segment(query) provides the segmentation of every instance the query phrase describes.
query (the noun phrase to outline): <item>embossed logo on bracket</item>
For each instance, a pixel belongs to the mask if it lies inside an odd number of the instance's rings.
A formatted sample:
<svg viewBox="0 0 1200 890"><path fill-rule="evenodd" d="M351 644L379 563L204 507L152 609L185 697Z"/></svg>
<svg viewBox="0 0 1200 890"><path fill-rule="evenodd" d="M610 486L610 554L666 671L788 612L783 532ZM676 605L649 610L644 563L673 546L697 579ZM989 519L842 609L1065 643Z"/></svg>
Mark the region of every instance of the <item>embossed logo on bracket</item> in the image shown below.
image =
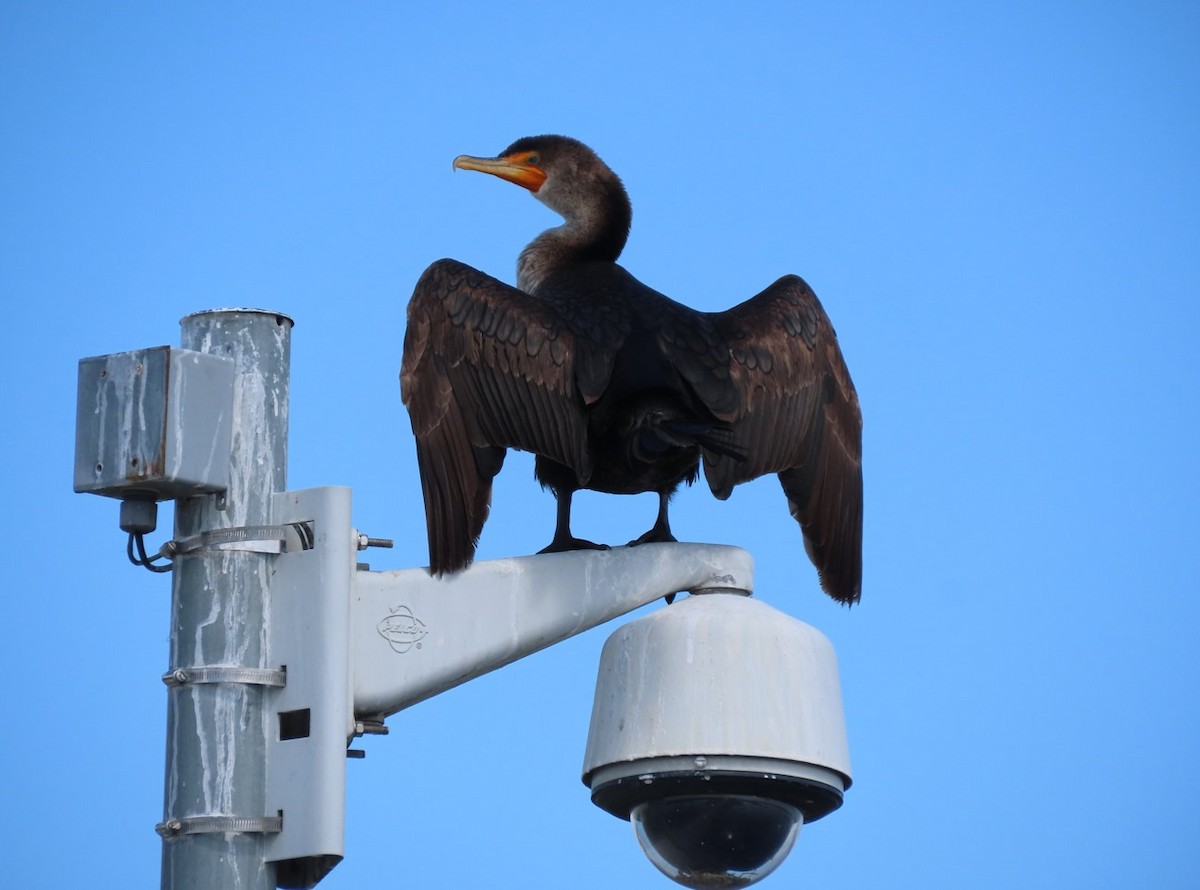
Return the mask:
<svg viewBox="0 0 1200 890"><path fill-rule="evenodd" d="M380 620L377 626L378 631L393 650L399 654L405 654L413 648L421 649L421 642L428 633L425 626L406 605L400 605L392 608L389 615Z"/></svg>

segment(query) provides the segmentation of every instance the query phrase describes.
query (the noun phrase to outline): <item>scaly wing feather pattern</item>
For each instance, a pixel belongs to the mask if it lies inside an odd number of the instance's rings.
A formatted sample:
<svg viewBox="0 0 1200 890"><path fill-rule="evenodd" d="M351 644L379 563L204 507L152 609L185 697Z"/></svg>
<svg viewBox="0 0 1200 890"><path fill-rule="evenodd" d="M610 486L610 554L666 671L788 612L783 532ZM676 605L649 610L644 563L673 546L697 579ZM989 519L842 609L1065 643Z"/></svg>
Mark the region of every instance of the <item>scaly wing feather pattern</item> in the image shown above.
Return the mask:
<svg viewBox="0 0 1200 890"><path fill-rule="evenodd" d="M489 509L493 476L499 471L507 447L537 452L574 469L583 481L590 473L583 402L574 380L575 340L552 304L526 294L455 260L440 260L428 268L418 283L409 305L401 373L401 394L411 418L425 503L431 570L436 574L455 571L469 564Z"/></svg>
<svg viewBox="0 0 1200 890"><path fill-rule="evenodd" d="M729 350L731 377L742 404L732 424L732 444L746 455L744 461L708 452L704 454L705 475L714 494L724 500L736 485L772 471L778 474L787 497L791 514L801 525L807 551L817 568L824 591L847 604L858 601L861 589L862 491L861 452L862 421L857 395L837 342L836 333L815 294L801 278L787 275L757 296L725 312L711 315Z"/></svg>
<svg viewBox="0 0 1200 890"><path fill-rule="evenodd" d="M659 348L675 370L717 420L728 423L738 416L741 399L730 368L728 345L724 338L726 334L717 323L718 315L700 312L659 295L655 323Z"/></svg>

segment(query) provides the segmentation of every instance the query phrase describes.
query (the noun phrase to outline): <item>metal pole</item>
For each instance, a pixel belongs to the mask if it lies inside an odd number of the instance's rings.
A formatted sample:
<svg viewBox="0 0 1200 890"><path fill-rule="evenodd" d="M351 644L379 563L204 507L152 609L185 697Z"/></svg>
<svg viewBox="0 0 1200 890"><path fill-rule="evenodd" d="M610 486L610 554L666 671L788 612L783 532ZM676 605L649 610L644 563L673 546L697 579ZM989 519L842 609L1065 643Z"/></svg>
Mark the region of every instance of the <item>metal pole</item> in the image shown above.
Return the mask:
<svg viewBox="0 0 1200 890"><path fill-rule="evenodd" d="M169 691L161 885L164 890L274 890L276 868L263 857L273 814L265 813L265 752L268 723L263 686L254 681L256 671L269 670L267 580L275 557L229 535L220 546L202 547L174 560L169 668L177 679ZM176 500L175 541L182 541L212 530L271 525L271 494L286 490L291 319L277 313L243 309L200 312L181 319L183 348L230 357L236 362L232 448L227 492ZM251 668L248 672L191 670L210 667Z"/></svg>

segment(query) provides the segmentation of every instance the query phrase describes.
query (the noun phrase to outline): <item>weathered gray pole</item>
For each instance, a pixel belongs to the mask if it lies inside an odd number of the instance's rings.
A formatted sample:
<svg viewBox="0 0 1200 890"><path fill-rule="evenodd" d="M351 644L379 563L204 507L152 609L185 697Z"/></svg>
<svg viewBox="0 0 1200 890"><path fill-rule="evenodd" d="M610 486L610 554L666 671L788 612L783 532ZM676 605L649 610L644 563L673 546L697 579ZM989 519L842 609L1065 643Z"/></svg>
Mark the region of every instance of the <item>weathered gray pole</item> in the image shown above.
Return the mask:
<svg viewBox="0 0 1200 890"><path fill-rule="evenodd" d="M174 558L164 808L162 890L274 890L275 866L263 860L268 832L279 830L265 811L265 748L268 729L263 680L269 674L267 581L274 555L254 549L252 527L271 525L271 495L286 489L291 319L277 313L243 309L205 311L181 319L183 348L230 357L235 363L232 446L227 492L176 500L174 541L200 541L194 550ZM197 538L214 529L244 529L248 532Z"/></svg>

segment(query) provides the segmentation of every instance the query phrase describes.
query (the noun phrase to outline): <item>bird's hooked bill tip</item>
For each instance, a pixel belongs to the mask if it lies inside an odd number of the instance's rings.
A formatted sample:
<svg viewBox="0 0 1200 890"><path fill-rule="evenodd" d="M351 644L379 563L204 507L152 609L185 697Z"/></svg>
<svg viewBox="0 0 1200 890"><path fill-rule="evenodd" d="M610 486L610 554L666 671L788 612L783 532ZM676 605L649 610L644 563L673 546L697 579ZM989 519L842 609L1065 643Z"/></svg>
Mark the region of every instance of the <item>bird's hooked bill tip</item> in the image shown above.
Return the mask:
<svg viewBox="0 0 1200 890"><path fill-rule="evenodd" d="M455 157L452 162L452 169L460 169L484 172L492 172L510 166L506 158L498 158L474 156L463 154Z"/></svg>

